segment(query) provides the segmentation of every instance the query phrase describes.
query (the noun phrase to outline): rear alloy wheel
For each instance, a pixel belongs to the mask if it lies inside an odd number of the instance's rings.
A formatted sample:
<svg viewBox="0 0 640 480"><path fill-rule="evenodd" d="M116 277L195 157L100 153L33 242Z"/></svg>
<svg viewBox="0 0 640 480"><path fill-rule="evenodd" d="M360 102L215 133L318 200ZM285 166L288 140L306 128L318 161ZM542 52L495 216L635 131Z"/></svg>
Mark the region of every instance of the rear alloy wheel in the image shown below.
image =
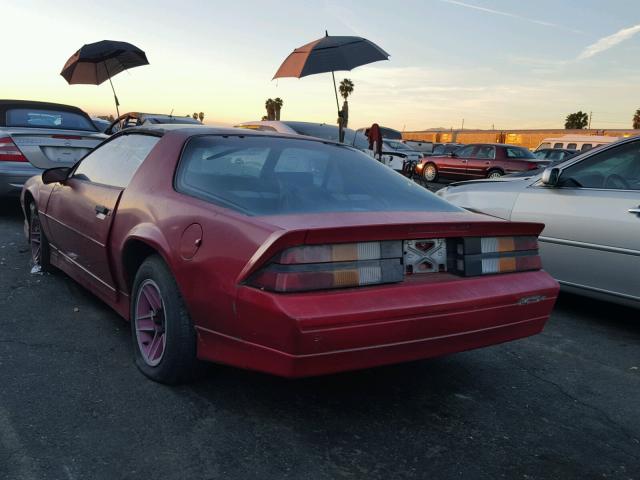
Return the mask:
<svg viewBox="0 0 640 480"><path fill-rule="evenodd" d="M136 274L131 299L131 323L135 362L139 369L148 377L161 383L174 384L184 382L192 377L197 364L196 355L196 334L173 276L162 259L154 255L145 260Z"/></svg>
<svg viewBox="0 0 640 480"><path fill-rule="evenodd" d="M503 176L503 172L502 172L499 170L490 170L487 175L487 178L492 179L499 178Z"/></svg>
<svg viewBox="0 0 640 480"><path fill-rule="evenodd" d="M37 208L33 201L29 203L29 240L31 255L31 261L34 267L39 265L42 271L51 271L50 256L50 246L47 238L43 231Z"/></svg>
<svg viewBox="0 0 640 480"><path fill-rule="evenodd" d="M424 167L423 172L423 176L425 180L429 182L433 182L437 180L438 175L438 171L436 166L432 163L427 163Z"/></svg>

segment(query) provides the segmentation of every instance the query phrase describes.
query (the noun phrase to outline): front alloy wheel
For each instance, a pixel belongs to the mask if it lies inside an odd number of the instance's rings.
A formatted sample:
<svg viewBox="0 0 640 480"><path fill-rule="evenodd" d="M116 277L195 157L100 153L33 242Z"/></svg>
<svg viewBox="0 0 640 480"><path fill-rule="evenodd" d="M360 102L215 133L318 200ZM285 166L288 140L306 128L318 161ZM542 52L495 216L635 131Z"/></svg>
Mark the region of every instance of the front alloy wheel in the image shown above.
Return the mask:
<svg viewBox="0 0 640 480"><path fill-rule="evenodd" d="M435 165L430 163L424 167L423 174L425 180L431 182L435 180L437 176L437 169Z"/></svg>

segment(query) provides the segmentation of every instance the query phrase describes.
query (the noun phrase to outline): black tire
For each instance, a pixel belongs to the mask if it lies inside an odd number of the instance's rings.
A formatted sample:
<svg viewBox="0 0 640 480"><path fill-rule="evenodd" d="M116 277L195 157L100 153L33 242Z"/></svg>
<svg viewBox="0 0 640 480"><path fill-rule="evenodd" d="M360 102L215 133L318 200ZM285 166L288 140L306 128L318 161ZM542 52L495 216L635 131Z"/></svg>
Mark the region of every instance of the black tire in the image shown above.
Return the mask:
<svg viewBox="0 0 640 480"><path fill-rule="evenodd" d="M196 333L174 278L164 261L158 255L152 255L145 260L137 271L132 289L130 313L131 326L135 363L142 373L152 380L166 384L178 384L194 379L198 362L196 356ZM151 285L159 291L164 323L163 331L164 335L163 354L156 365L151 365L145 358L145 354L140 350L145 346L138 337L136 315L136 311L139 302L143 302L141 289L142 285ZM144 308L145 304L141 303L140 308Z"/></svg>
<svg viewBox="0 0 640 480"><path fill-rule="evenodd" d="M439 173L436 165L431 162L427 162L423 168L422 175L425 181L430 182L437 182Z"/></svg>
<svg viewBox="0 0 640 480"><path fill-rule="evenodd" d="M504 175L504 172L498 169L492 169L487 172L487 177L485 178L498 178Z"/></svg>
<svg viewBox="0 0 640 480"><path fill-rule="evenodd" d="M29 211L29 241L31 253L31 261L33 265L40 265L42 271L50 272L52 270L52 266L50 262L50 256L51 252L49 242L45 234L42 230L39 213L34 201L30 201L28 205Z"/></svg>

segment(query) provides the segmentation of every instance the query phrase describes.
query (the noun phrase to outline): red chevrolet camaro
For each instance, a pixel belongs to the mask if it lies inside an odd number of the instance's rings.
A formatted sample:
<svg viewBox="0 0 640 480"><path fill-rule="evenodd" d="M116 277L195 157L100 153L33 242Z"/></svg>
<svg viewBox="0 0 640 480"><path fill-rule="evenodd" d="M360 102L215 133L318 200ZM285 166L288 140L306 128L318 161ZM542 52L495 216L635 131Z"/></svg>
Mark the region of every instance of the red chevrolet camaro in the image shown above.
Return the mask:
<svg viewBox="0 0 640 480"><path fill-rule="evenodd" d="M145 375L160 382L175 383L188 379L198 359L218 362L288 377L311 376L431 357L508 341L541 332L557 297L558 285L541 267L537 242L541 224L508 222L459 209L351 147L315 139L244 130L168 125L128 129L108 139L72 168L50 169L26 182L21 198L34 262L44 269L58 267L106 302L131 323L135 362Z"/></svg>

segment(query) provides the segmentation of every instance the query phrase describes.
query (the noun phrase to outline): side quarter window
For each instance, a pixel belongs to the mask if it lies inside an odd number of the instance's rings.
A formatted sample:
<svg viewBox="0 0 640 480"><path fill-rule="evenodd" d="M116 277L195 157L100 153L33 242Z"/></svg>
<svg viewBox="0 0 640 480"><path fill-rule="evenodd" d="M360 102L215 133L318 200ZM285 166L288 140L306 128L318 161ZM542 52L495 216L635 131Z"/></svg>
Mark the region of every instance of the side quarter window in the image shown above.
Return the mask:
<svg viewBox="0 0 640 480"><path fill-rule="evenodd" d="M155 136L136 134L131 134L119 136L100 146L82 160L74 172L72 178L119 188L126 188L134 174L147 156L161 138Z"/></svg>
<svg viewBox="0 0 640 480"><path fill-rule="evenodd" d="M640 190L640 141L634 141L591 156L576 164L570 166L563 170L560 177L560 186L620 190Z"/></svg>

